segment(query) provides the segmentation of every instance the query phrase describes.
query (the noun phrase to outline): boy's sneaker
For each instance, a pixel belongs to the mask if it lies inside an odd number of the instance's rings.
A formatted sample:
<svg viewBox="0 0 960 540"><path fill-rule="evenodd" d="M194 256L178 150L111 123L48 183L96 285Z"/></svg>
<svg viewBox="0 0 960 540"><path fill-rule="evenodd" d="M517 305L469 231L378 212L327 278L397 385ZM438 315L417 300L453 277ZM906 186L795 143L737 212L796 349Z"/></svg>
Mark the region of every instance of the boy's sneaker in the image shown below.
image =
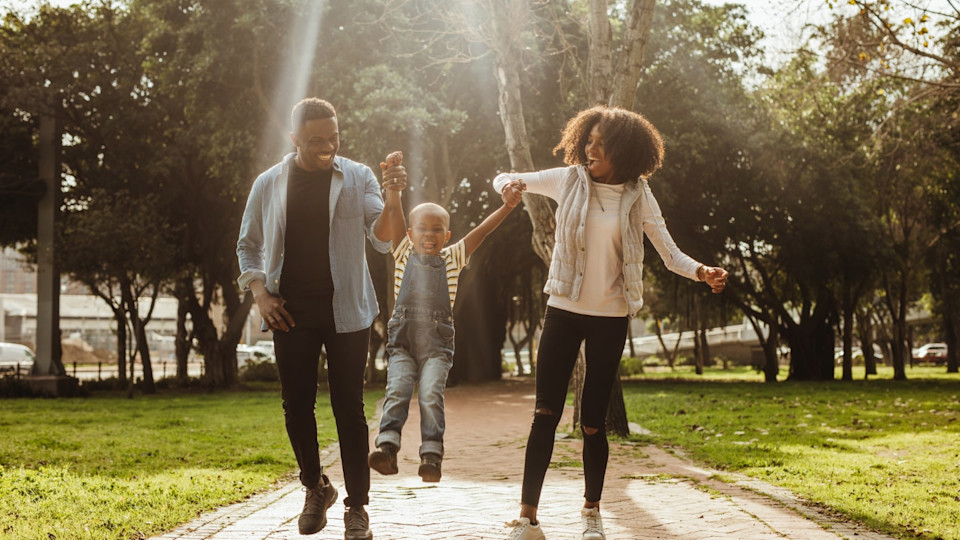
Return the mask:
<svg viewBox="0 0 960 540"><path fill-rule="evenodd" d="M583 527L583 540L605 540L605 536L601 518L599 508L583 508L581 512L581 520Z"/></svg>
<svg viewBox="0 0 960 540"><path fill-rule="evenodd" d="M368 456L368 464L371 468L384 475L394 475L398 473L397 454L398 448L391 444L385 443L380 446Z"/></svg>
<svg viewBox="0 0 960 540"><path fill-rule="evenodd" d="M338 494L336 488L331 485L326 475L321 475L321 481L317 487L306 489L306 496L304 506L298 521L299 534L307 535L316 533L323 529L327 522L326 511L336 500Z"/></svg>
<svg viewBox="0 0 960 540"><path fill-rule="evenodd" d="M539 523L535 525L531 524L529 518L523 517L508 523L505 525L513 528L507 540L546 540Z"/></svg>
<svg viewBox="0 0 960 540"><path fill-rule="evenodd" d="M441 478L441 466L442 458L438 454L428 453L421 456L421 462L419 467L418 474L424 482L439 482Z"/></svg>
<svg viewBox="0 0 960 540"><path fill-rule="evenodd" d="M373 535L369 528L369 517L363 506L349 507L344 515L345 529L345 540L373 540Z"/></svg>

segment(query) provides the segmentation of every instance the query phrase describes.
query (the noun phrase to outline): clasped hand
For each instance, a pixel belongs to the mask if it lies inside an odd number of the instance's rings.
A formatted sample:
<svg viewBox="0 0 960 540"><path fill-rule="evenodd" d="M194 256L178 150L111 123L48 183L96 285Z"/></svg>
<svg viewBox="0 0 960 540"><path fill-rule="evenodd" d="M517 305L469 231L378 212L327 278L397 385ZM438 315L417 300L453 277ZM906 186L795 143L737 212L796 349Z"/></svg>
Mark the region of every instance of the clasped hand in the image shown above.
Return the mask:
<svg viewBox="0 0 960 540"><path fill-rule="evenodd" d="M393 192L398 194L406 188L407 176L405 169L401 164L403 155L401 151L396 151L389 154L386 158L385 162L380 163L382 175L382 186L388 193Z"/></svg>
<svg viewBox="0 0 960 540"><path fill-rule="evenodd" d="M525 183L521 180L513 180L504 186L501 193L503 204L511 208L515 207L522 202L522 194L526 189Z"/></svg>

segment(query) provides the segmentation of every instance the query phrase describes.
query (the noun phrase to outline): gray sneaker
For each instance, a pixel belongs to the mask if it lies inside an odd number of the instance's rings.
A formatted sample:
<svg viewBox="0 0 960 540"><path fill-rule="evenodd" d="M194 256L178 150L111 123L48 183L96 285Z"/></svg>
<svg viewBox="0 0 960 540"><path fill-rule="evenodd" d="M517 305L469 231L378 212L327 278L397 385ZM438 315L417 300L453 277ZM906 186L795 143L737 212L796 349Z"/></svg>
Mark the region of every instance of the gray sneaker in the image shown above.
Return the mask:
<svg viewBox="0 0 960 540"><path fill-rule="evenodd" d="M512 528L507 540L545 540L545 536L540 527L540 524L532 525L528 518L522 517L506 524L506 526Z"/></svg>
<svg viewBox="0 0 960 540"><path fill-rule="evenodd" d="M344 515L345 529L345 540L373 540L373 535L369 528L369 517L363 506L349 507Z"/></svg>
<svg viewBox="0 0 960 540"><path fill-rule="evenodd" d="M582 537L583 540L605 540L605 536L600 513L598 508L583 508L581 511L581 520L584 531Z"/></svg>
<svg viewBox="0 0 960 540"><path fill-rule="evenodd" d="M299 532L303 535L315 534L324 528L327 522L326 513L328 508L336 501L338 494L336 488L332 486L326 475L321 475L321 481L317 487L306 489L306 496L303 510L298 521Z"/></svg>

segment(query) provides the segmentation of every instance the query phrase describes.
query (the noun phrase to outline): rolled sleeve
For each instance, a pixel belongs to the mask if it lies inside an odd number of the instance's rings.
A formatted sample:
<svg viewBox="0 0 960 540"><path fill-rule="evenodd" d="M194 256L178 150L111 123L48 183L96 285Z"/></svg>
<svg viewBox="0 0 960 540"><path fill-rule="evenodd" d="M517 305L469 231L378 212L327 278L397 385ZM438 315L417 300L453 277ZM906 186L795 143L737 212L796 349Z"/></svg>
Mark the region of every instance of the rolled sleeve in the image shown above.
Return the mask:
<svg viewBox="0 0 960 540"><path fill-rule="evenodd" d="M507 184L513 180L508 174L504 173L500 173L493 179L492 184L494 189L498 194L502 194L503 189Z"/></svg>
<svg viewBox="0 0 960 540"><path fill-rule="evenodd" d="M261 207L262 178L257 180L252 188L243 214L237 246L237 255L241 273L237 281L241 290L247 290L251 282L258 279L266 281L265 262L264 257L263 218Z"/></svg>

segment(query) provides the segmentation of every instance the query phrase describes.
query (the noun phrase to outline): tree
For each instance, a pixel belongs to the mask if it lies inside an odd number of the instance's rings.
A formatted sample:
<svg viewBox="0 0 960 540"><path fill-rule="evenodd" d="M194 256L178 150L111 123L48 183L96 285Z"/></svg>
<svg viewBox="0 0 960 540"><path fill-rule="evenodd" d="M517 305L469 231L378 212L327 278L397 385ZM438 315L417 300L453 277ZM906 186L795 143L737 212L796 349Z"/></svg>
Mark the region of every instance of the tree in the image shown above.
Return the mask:
<svg viewBox="0 0 960 540"><path fill-rule="evenodd" d="M155 391L146 327L150 320L162 282L171 271L175 249L173 241L176 231L159 216L156 201L151 197L135 198L121 191L111 193L94 189L89 196L74 201L65 216L61 234L61 267L75 279L86 284L92 293L103 299L113 310L117 324L118 340L118 365L121 383L125 380L124 373L125 340L128 323L136 344L135 351L139 354L143 368L143 389L150 394ZM141 309L141 297L147 295L151 298L146 309ZM130 351L130 361L134 359L134 351Z"/></svg>
<svg viewBox="0 0 960 540"><path fill-rule="evenodd" d="M64 10L43 5L29 21L13 13L6 14L0 38L0 48L11 52L0 65L5 79L10 83L4 95L4 108L18 110L21 117L32 118L42 114L58 114L64 121L64 135L69 141L64 150L63 165L69 181L64 183L65 218L59 232L60 268L83 282L108 303L118 319L118 367L124 369L123 338L129 320L144 367L144 384L148 392L154 390L146 333L152 307L143 314L139 309L139 297L149 291L155 301L161 283L167 276L172 250L167 237L167 226L154 207L157 201L149 196L158 173L145 160L141 152L142 136L152 118L139 90L142 85L139 51L127 45L143 32L143 20L108 3L78 5Z"/></svg>

